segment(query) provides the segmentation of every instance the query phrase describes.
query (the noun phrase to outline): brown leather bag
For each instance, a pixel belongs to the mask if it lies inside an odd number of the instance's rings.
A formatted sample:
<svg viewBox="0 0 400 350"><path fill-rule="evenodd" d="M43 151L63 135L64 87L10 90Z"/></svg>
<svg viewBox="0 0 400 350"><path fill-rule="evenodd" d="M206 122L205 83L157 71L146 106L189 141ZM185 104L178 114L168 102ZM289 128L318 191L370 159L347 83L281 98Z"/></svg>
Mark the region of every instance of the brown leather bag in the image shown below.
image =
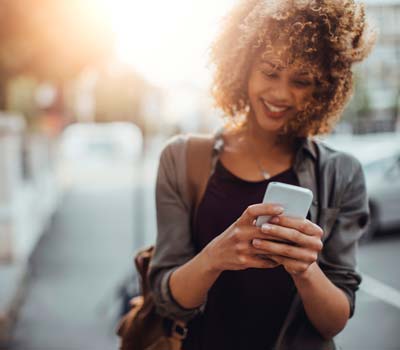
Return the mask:
<svg viewBox="0 0 400 350"><path fill-rule="evenodd" d="M120 345L120 350L181 350L183 341L185 339L187 332L186 324L179 320L173 320L159 315L156 311L156 307L149 287L148 274L150 262L154 252L154 246L151 246L138 252L135 258L135 265L140 278L141 288L141 295L132 299L131 302L132 308L121 320L117 328L117 334L121 338ZM213 146L215 140L214 136L204 135L206 136L195 135L197 136L190 136L187 142L187 150L186 154L189 195L192 203L192 215L195 215L197 208L204 193L210 172Z"/></svg>

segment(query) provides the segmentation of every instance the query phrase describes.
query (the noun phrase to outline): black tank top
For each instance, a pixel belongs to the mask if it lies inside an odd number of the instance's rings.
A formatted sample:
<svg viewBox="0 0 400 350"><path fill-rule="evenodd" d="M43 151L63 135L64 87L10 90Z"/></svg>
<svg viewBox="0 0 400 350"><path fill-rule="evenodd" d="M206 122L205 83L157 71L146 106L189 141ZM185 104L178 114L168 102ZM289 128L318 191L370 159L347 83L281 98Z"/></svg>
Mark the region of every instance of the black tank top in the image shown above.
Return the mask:
<svg viewBox="0 0 400 350"><path fill-rule="evenodd" d="M219 277L209 291L204 314L199 315L188 323L189 332L183 346L183 350L260 350L270 349L274 343L287 313L295 291L295 287L290 275L280 266L272 269L250 269L239 271L224 271ZM291 168L267 180L256 182L246 181L235 176L218 160L214 174L210 178L203 198L199 206L194 228L194 241L197 252L201 251L208 243L232 224L243 212L249 205L262 202L264 194L269 182L276 181L298 185L298 180L294 172Z"/></svg>

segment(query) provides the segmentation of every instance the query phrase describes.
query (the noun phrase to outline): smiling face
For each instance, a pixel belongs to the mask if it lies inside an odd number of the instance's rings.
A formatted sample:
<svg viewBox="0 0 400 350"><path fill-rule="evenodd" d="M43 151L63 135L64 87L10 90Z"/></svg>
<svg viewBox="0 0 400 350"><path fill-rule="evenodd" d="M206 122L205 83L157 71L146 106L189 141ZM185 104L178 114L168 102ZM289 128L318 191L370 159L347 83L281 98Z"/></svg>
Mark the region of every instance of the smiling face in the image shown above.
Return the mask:
<svg viewBox="0 0 400 350"><path fill-rule="evenodd" d="M249 122L254 124L266 132L270 132L275 133L279 132L284 125L299 112L304 109L307 102L311 102L312 97L315 87L315 76L311 67L299 62L282 65L285 61L281 55L270 53L269 54L261 55L255 60L251 68L248 81L248 94L250 102L250 109Z"/></svg>

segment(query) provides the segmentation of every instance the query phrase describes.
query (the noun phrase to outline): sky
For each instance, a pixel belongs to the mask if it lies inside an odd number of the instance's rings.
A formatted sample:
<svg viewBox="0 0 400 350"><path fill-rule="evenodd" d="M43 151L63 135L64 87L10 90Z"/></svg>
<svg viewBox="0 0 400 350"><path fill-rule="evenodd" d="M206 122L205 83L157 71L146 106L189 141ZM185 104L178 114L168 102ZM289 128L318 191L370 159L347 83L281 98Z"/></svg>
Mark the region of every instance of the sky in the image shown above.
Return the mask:
<svg viewBox="0 0 400 350"><path fill-rule="evenodd" d="M113 23L113 27L117 38L116 47L118 60L131 65L148 80L152 83L159 86L169 86L183 82L192 84L199 87L204 87L209 81L210 73L207 67L208 59L208 49L218 29L222 17L233 4L235 0L148 0L144 1L130 0L106 0Z"/></svg>

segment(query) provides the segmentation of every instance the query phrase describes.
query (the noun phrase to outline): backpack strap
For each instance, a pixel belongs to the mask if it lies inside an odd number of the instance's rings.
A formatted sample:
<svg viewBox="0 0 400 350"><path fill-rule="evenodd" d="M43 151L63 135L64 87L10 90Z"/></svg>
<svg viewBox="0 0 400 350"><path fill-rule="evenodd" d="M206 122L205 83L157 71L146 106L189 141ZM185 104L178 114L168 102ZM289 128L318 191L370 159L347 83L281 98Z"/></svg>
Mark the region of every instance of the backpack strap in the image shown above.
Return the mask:
<svg viewBox="0 0 400 350"><path fill-rule="evenodd" d="M205 191L212 168L212 157L215 140L215 135L190 135L187 140L186 155L186 170L188 191L190 202L191 227L193 228L194 219L199 205ZM169 320L168 328L171 334L170 343L173 349L181 349L183 339L185 339L188 331L186 322L178 320Z"/></svg>
<svg viewBox="0 0 400 350"><path fill-rule="evenodd" d="M212 170L212 158L215 140L215 135L189 135L187 142L187 147L186 156L188 189L191 206L191 218L193 223L196 216L198 207L203 196Z"/></svg>

